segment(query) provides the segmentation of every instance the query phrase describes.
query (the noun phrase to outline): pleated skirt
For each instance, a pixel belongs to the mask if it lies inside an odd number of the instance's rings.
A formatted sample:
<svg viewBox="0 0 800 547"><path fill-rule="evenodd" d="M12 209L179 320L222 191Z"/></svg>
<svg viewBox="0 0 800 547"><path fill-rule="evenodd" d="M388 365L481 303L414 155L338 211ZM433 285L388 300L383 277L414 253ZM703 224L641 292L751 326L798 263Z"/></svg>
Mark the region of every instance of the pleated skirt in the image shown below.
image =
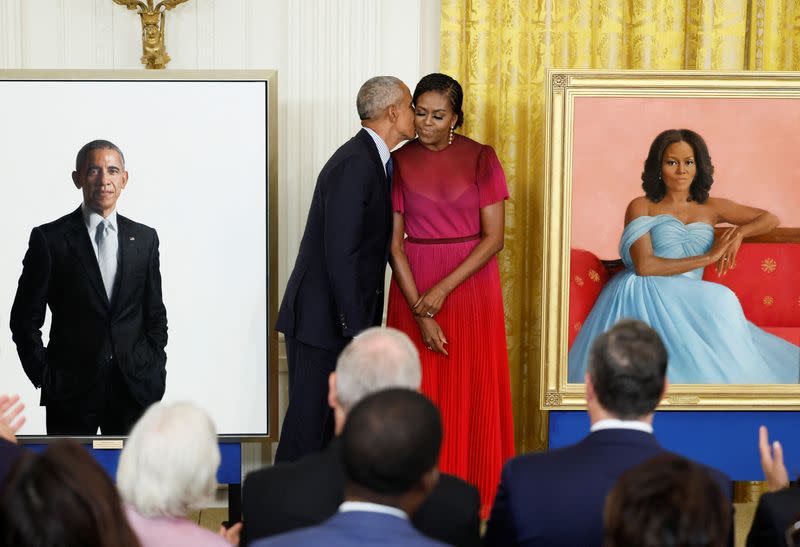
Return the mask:
<svg viewBox="0 0 800 547"><path fill-rule="evenodd" d="M444 432L440 463L441 471L455 475L478 487L481 498L481 518L488 518L504 462L515 454L506 338L501 287L497 261L494 256L485 266L452 291L435 317L446 337L449 357L428 350L423 343L420 331L408 305L393 278L390 287L387 324L408 334L419 350L422 364L422 392L435 403L441 414ZM479 241L474 240L459 243L425 244L405 242L405 250L418 289L421 294L451 272L465 259Z"/></svg>

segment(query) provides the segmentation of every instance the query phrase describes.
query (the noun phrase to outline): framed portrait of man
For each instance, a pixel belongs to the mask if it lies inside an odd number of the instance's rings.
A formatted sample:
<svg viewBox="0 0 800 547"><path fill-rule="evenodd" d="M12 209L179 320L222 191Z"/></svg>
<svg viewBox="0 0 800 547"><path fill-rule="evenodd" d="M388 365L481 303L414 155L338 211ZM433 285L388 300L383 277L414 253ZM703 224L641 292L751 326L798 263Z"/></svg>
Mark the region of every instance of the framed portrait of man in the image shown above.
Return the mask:
<svg viewBox="0 0 800 547"><path fill-rule="evenodd" d="M629 317L645 321L659 332L669 352L668 378L671 385L663 409L800 409L800 213L797 180L800 175L800 77L793 73L753 73L550 70L547 103L542 345L542 409L575 409L585 405L583 384L593 339L619 319ZM681 272L648 274L639 270L630 247L647 236L656 256L674 260L708 255L714 246L736 223L694 222L667 214L631 214L637 199L657 203L648 185L661 183L661 171L649 179L645 161L668 162L663 139L688 143L690 169L708 170L709 198L776 215L781 225L743 241L735 254L695 264Z"/></svg>

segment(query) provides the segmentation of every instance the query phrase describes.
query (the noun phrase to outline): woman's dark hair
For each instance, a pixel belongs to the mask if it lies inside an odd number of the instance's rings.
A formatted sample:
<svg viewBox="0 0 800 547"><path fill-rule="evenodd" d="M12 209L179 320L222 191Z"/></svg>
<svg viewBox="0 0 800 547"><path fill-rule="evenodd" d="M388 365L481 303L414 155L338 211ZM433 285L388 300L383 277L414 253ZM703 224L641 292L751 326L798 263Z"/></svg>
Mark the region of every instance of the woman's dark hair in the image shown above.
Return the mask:
<svg viewBox="0 0 800 547"><path fill-rule="evenodd" d="M604 547L618 547L634 545L641 547L659 547L667 545L677 547L722 547L728 544L731 522L730 504L707 468L675 454L663 453L638 466L623 473L606 499L604 511Z"/></svg>
<svg viewBox="0 0 800 547"><path fill-rule="evenodd" d="M463 99L463 91L461 86L458 81L447 75L439 73L433 73L425 76L419 81L413 93L412 102L416 104L418 97L427 92L434 91L445 94L449 99L453 112L457 115L457 120L454 127L457 128L463 124L464 116L462 109Z"/></svg>
<svg viewBox="0 0 800 547"><path fill-rule="evenodd" d="M686 129L671 129L662 132L653 141L644 164L644 170L641 176L642 180L642 186L648 199L655 203L661 202L666 193L666 186L661 177L663 159L666 148L670 145L677 142L686 142L692 147L694 154L696 173L689 190L689 200L703 204L708 198L710 189L713 183L714 168L704 139L696 132Z"/></svg>
<svg viewBox="0 0 800 547"><path fill-rule="evenodd" d="M18 461L8 478L0 502L0 544L18 547L80 546L87 547L139 547L140 543L127 521L120 498L109 476L84 448L72 441L59 441L40 454L27 454Z"/></svg>

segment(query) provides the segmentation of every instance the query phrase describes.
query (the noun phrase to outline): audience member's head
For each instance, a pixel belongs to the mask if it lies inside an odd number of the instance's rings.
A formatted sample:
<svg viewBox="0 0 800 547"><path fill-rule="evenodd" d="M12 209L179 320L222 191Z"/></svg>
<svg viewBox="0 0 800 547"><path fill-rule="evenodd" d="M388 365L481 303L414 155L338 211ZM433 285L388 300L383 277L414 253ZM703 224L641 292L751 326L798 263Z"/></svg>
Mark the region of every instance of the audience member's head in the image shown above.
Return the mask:
<svg viewBox="0 0 800 547"><path fill-rule="evenodd" d="M346 496L349 500L369 501L399 507L412 515L438 482L438 469L437 464L442 437L442 427L438 411L426 397L413 390L394 388L375 393L366 397L351 410L342 435L342 460L347 481Z"/></svg>
<svg viewBox="0 0 800 547"><path fill-rule="evenodd" d="M189 402L179 402L170 404L157 403L151 406L133 428L120 457L117 475L117 484L123 499L144 517L183 517L191 510L200 508L213 497L217 485L216 472L220 462L220 454L213 422L204 410Z"/></svg>
<svg viewBox="0 0 800 547"><path fill-rule="evenodd" d="M377 391L392 387L397 387L418 390L421 383L421 371L418 351L407 335L395 329L374 327L362 332L345 347L338 359L335 373L331 374L329 382L329 404L334 410L337 434L341 433L347 414L353 406L366 396Z"/></svg>
<svg viewBox="0 0 800 547"><path fill-rule="evenodd" d="M638 419L647 417L653 412L663 396L666 389L667 352L658 334L651 327L640 321L627 319L618 322L608 331L597 337L590 350L586 380L587 406L593 422L608 417L623 419Z"/></svg>
<svg viewBox="0 0 800 547"><path fill-rule="evenodd" d="M27 454L18 461L6 484L0 504L0 544L18 547L68 546L99 547L138 547L139 543L126 519L120 498L109 476L83 447L71 441L59 441L40 454Z"/></svg>
<svg viewBox="0 0 800 547"><path fill-rule="evenodd" d="M667 545L677 547L720 547L727 545L731 523L729 504L719 487L705 468L675 454L663 453L640 465L625 472L607 497L604 510L605 547L619 547L635 545L642 547L659 547Z"/></svg>

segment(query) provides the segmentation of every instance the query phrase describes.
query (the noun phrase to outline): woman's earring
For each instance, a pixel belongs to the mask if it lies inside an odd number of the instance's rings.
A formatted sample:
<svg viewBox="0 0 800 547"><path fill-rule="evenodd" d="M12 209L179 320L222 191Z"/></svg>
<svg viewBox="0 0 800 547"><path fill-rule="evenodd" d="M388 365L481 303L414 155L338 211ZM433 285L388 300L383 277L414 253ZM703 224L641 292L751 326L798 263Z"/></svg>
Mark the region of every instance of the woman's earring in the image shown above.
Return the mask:
<svg viewBox="0 0 800 547"><path fill-rule="evenodd" d="M449 133L448 145L451 144L452 144L454 137L454 126L451 126Z"/></svg>

